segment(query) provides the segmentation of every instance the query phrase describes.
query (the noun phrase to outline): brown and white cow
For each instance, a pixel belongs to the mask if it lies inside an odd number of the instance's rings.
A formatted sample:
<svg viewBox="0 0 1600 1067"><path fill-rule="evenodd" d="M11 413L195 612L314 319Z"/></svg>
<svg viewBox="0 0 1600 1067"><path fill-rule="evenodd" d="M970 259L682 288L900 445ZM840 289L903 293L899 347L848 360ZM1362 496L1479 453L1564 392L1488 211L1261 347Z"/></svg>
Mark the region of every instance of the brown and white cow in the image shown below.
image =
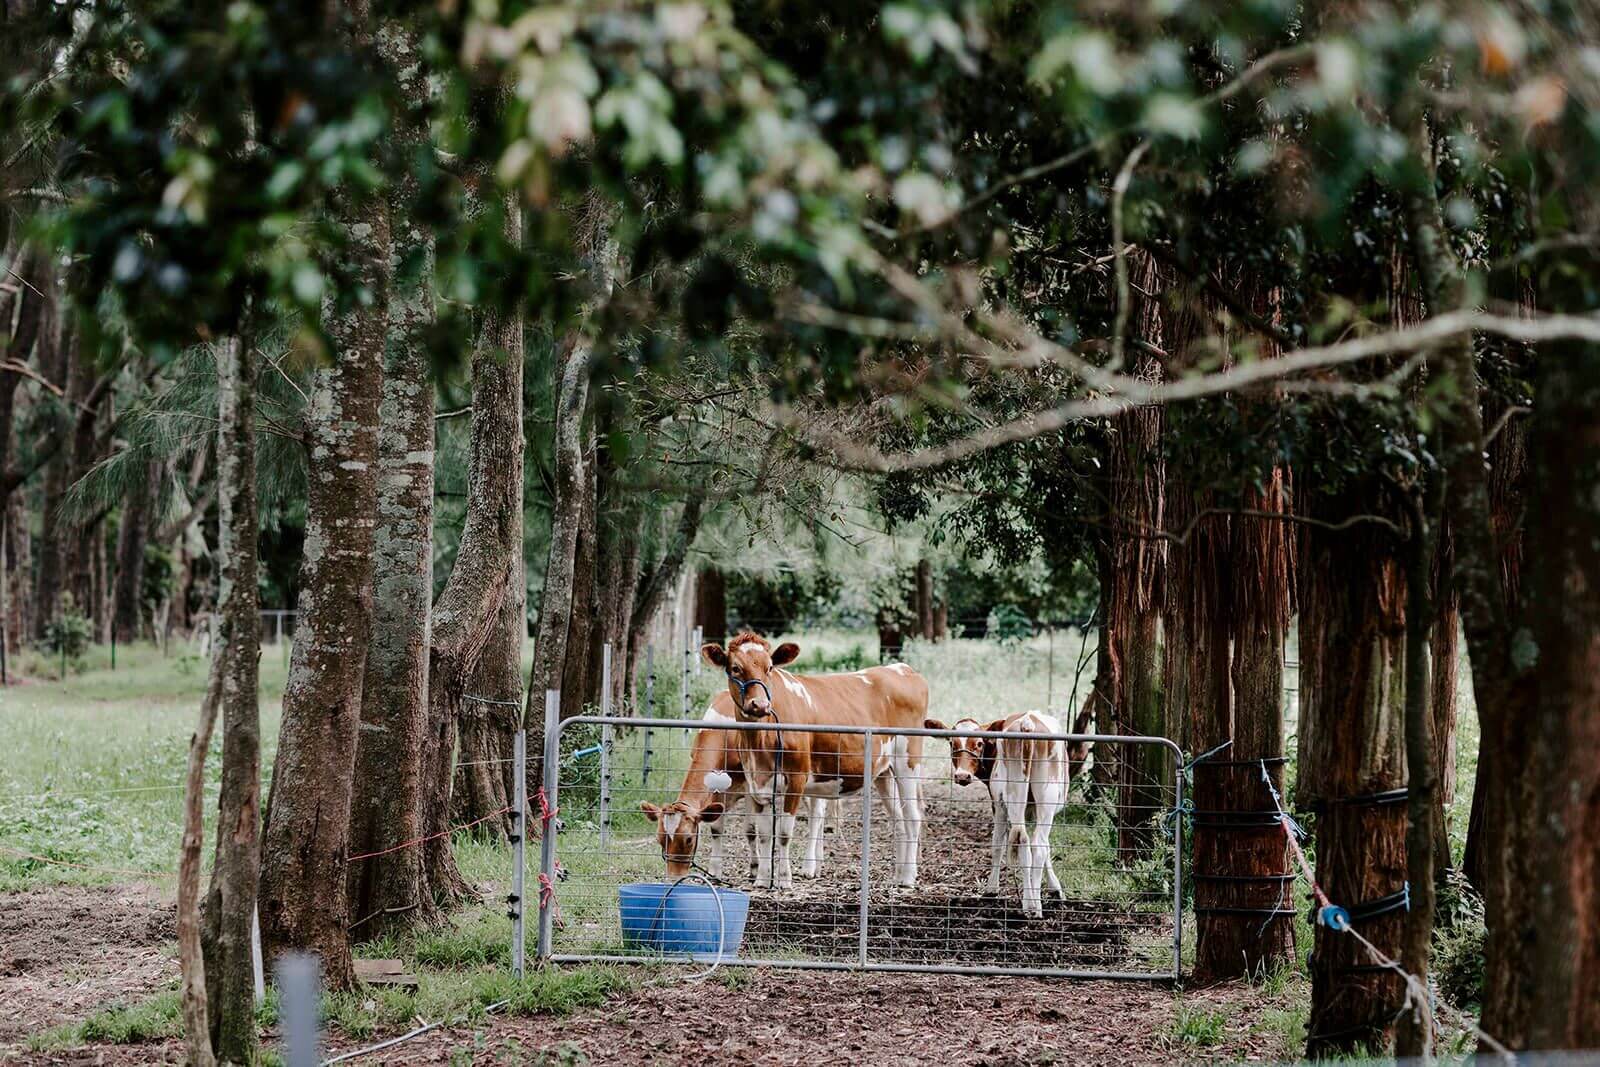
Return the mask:
<svg viewBox="0 0 1600 1067"><path fill-rule="evenodd" d="M870 779L888 813L895 846L897 883L909 887L916 882L922 820L919 779L924 739L918 736L873 736L870 753L863 734L764 730L738 733L729 743L736 746L755 827L757 884L785 888L793 884L789 850L799 809L805 801L829 800L859 793ZM793 642L773 647L761 636L743 631L724 647L713 643L701 648L706 661L726 672L729 687L714 700L713 707L748 722L773 721L785 724L921 727L925 724L929 689L924 679L907 665L898 663L847 673L802 676L784 669L801 651ZM808 822L803 876L815 876L820 864L824 812L813 809Z"/></svg>
<svg viewBox="0 0 1600 1067"><path fill-rule="evenodd" d="M987 891L999 894L1002 855L1018 867L1022 885L1022 904L1025 915L1042 917L1042 888L1046 882L1059 899L1065 895L1052 863L1050 837L1055 817L1065 804L1073 767L1082 765L1092 744L1028 736L1063 732L1055 717L1033 710L982 724L969 717L957 721L952 729L1014 734L1004 738L951 738L952 779L958 787L969 784L976 778L986 784L992 803L991 866ZM1074 732L1083 734L1089 726L1091 713L1085 710L1074 725Z"/></svg>

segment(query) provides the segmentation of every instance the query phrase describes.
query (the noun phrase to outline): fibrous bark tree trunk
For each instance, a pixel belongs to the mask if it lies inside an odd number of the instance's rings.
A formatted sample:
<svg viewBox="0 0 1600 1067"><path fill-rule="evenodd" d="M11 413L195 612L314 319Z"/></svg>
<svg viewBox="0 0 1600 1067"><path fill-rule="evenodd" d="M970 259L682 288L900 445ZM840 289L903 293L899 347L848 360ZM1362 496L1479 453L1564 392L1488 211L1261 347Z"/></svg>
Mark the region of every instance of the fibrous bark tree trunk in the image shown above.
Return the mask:
<svg viewBox="0 0 1600 1067"><path fill-rule="evenodd" d="M1102 599L1107 605L1107 635L1116 683L1115 732L1127 735L1160 735L1165 724L1160 689L1161 660L1159 614L1162 605L1165 544L1147 535L1164 523L1164 475L1158 452L1161 412L1155 407L1131 411L1116 418L1111 463L1112 494L1111 593ZM1127 744L1117 752L1117 798L1118 860L1130 864L1147 855L1154 841L1162 795L1164 757L1159 747ZM1160 366L1153 358L1144 357L1135 372L1149 380L1160 378Z"/></svg>
<svg viewBox="0 0 1600 1067"><path fill-rule="evenodd" d="M259 652L254 388L256 359L252 339L247 333L218 345L217 362L219 409L219 642L214 651L221 679L220 696L223 725L223 762L213 874L205 910L204 944L211 1041L218 1060L232 1064L253 1064L257 1047L252 938L259 875L260 751L258 672Z"/></svg>
<svg viewBox="0 0 1600 1067"><path fill-rule="evenodd" d="M1285 636L1292 605L1293 541L1287 521L1268 517L1290 512L1287 473L1276 468L1262 490L1247 495L1243 514L1229 517L1224 535L1221 516L1195 524L1187 546L1171 549L1168 601L1181 596L1190 603L1188 629L1200 635L1187 665L1195 805L1193 859L1197 924L1195 981L1210 982L1263 973L1291 959L1295 949L1291 868L1280 828L1273 817L1275 792L1281 797L1284 785L1282 704ZM1205 755L1231 741L1211 758Z"/></svg>
<svg viewBox="0 0 1600 1067"><path fill-rule="evenodd" d="M379 435L377 521L374 531L373 613L365 666L350 821L349 853L367 858L352 861L347 884L352 937L367 941L408 925L432 923L438 914L426 885L423 849L404 845L422 836L425 803L423 766L429 711L430 604L432 599L434 404L425 331L434 318L426 279L410 291L391 295ZM408 222L397 228L391 265L424 246L425 237ZM392 218L402 220L410 192L403 182L391 197ZM387 50L403 48L403 36L385 35ZM403 65L407 54L390 57Z"/></svg>
<svg viewBox="0 0 1600 1067"><path fill-rule="evenodd" d="M1528 600L1539 607L1527 616L1538 663L1519 690L1533 698L1514 709L1519 727L1529 735L1530 824L1538 828L1537 844L1528 860L1531 881L1522 889L1528 900L1530 942L1523 944L1525 967L1539 979L1529 1014L1525 1047L1536 1049L1592 1049L1600 1047L1600 781L1600 589L1600 422L1600 349L1590 343L1553 344L1542 358L1534 420L1530 435L1531 501L1540 519L1529 530ZM1587 284L1571 280L1561 284L1580 291L1567 301L1559 290L1552 296L1572 309L1584 308ZM1586 256L1585 271L1567 274L1567 278L1592 277L1596 263Z"/></svg>
<svg viewBox="0 0 1600 1067"><path fill-rule="evenodd" d="M468 468L467 512L455 565L434 606L429 675L429 710L423 763L425 784L424 833L441 835L449 826L457 770L455 752L459 733L462 763L509 758L520 694L520 650L525 629L524 584L522 565L524 449L523 430L523 324L521 318L490 315L484 322L472 366L472 418ZM439 902L455 902L472 892L457 868L448 836L431 839L425 847L427 890ZM461 786L472 800L473 819L508 806L501 800L510 784L510 769L500 764L465 767ZM521 240L521 210L513 196L504 201L506 237L513 245ZM469 690L478 699L467 704Z"/></svg>
<svg viewBox="0 0 1600 1067"><path fill-rule="evenodd" d="M1309 527L1300 556L1301 701L1299 796L1301 806L1316 811L1316 879L1332 901L1348 908L1360 933L1393 959L1398 957L1405 915L1398 905L1369 917L1365 912L1398 900L1406 878L1404 795L1404 724L1405 687L1404 582L1390 546L1380 535ZM1404 986L1393 972L1377 967L1353 937L1318 925L1311 967L1312 1001L1307 1040L1312 1057L1386 1045L1404 1001ZM1372 512L1364 500L1329 502L1328 516Z"/></svg>
<svg viewBox="0 0 1600 1067"><path fill-rule="evenodd" d="M328 331L334 346L331 366L315 371L308 408L308 496L297 625L263 837L260 923L264 948L269 959L287 951L313 952L321 957L325 987L331 990L347 989L355 982L348 935L347 876L352 791L372 603L374 528L377 500L378 429L387 323L387 280L390 250L388 205L378 200L364 206L340 205L342 220L352 240L355 274L373 298L366 306L335 314Z"/></svg>

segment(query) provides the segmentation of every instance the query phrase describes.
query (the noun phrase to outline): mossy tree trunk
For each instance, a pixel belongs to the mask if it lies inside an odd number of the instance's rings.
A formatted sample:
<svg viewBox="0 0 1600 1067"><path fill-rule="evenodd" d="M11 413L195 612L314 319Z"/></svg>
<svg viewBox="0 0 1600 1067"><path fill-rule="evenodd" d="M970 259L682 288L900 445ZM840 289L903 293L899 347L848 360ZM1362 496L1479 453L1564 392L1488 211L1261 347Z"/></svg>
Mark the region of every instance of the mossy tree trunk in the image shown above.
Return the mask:
<svg viewBox="0 0 1600 1067"><path fill-rule="evenodd" d="M260 929L269 959L293 950L320 955L325 988L342 991L355 983L350 947L347 883L352 794L373 598L374 528L378 494L379 422L388 321L389 205L378 198L364 204L340 203L340 219L351 239L352 271L371 299L332 316L328 331L333 347L330 364L314 372L308 408L308 492L298 618L263 837ZM358 47L371 43L367 12L355 14Z"/></svg>
<svg viewBox="0 0 1600 1067"><path fill-rule="evenodd" d="M258 1058L252 940L260 862L260 737L258 667L260 648L257 575L258 529L255 446L255 372L258 361L249 329L218 347L217 367L219 408L218 479L220 583L218 645L213 649L221 674L220 711L223 725L222 770L215 855L203 926L210 1032L215 1055L222 1063L251 1064Z"/></svg>
<svg viewBox="0 0 1600 1067"><path fill-rule="evenodd" d="M434 922L438 913L426 883L423 849L399 846L423 836L425 798L423 756L427 738L432 585L434 470L434 390L425 335L434 318L428 278L412 279L404 292L392 286L379 423L377 517L374 533L373 612L365 665L350 821L350 854L369 857L351 863L348 881L348 909L353 939L370 940L407 926ZM426 251L427 236L407 219L412 183L401 182L391 191L389 204L394 226L390 270ZM389 31L379 46L387 62L397 70L420 70L408 36Z"/></svg>

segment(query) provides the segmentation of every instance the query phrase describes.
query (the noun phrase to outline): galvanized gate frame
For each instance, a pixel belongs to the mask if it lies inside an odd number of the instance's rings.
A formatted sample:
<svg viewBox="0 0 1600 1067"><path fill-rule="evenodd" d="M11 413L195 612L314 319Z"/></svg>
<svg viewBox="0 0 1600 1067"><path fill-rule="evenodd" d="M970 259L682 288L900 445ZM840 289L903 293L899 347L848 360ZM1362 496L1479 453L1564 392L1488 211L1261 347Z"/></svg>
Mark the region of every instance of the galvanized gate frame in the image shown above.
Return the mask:
<svg viewBox="0 0 1600 1067"><path fill-rule="evenodd" d="M867 797L863 806L859 948L856 961L764 958L738 958L723 960L720 965L842 971L961 974L1170 981L1182 980L1182 899L1183 877L1182 818L1170 819L1173 847L1173 961L1171 973L1102 971L1064 968L919 963L872 960L868 952L868 927L870 912L871 801ZM958 738L1000 739L1017 735L993 731L809 724L718 722L587 715L560 720L558 700L547 699L544 736L543 789L551 809L558 808L560 741L565 729L594 724L606 729L618 727L739 730L862 735L869 747L874 736L917 736L943 739ZM1160 746L1172 754L1175 811L1183 810L1183 751L1170 739L1164 737L1081 733L1032 734L1030 739ZM541 962L594 962L641 963L656 958L616 954L552 953L553 893L540 893L537 954ZM556 879L557 833L543 833L541 844L541 882L552 887Z"/></svg>

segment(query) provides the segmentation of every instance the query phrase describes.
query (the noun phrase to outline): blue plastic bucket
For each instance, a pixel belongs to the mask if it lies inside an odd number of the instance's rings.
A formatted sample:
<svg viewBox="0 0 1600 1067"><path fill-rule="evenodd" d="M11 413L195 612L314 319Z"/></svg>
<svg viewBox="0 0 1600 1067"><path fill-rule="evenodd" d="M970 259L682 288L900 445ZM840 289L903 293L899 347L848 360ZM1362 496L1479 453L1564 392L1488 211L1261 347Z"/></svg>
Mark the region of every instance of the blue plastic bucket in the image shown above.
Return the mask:
<svg viewBox="0 0 1600 1067"><path fill-rule="evenodd" d="M737 957L749 909L749 894L735 890L717 889L694 883L636 883L619 886L619 907L624 943L669 955L688 955L701 962L718 961L719 935L723 961Z"/></svg>

